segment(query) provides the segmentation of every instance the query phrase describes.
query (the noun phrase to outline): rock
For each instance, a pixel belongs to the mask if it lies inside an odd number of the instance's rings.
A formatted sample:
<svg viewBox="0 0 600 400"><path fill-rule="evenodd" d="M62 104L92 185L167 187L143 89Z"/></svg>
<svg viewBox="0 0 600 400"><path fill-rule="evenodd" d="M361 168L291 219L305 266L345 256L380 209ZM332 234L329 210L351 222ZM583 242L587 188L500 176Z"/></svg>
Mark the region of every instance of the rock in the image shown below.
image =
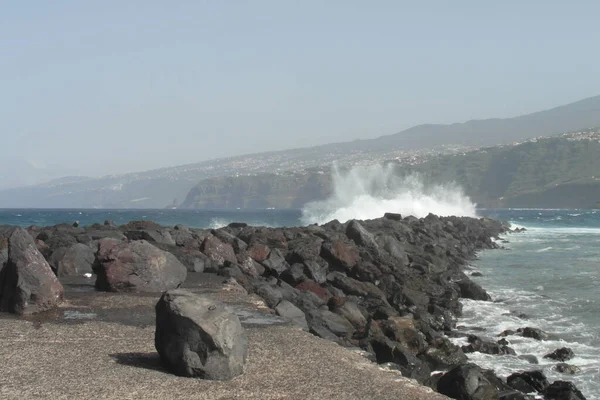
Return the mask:
<svg viewBox="0 0 600 400"><path fill-rule="evenodd" d="M298 263L303 263L307 261L314 261L318 259L320 254L323 240L322 238L311 236L301 238L288 241L288 251L285 259L291 264Z"/></svg>
<svg viewBox="0 0 600 400"><path fill-rule="evenodd" d="M575 355L571 349L566 347L563 347L558 349L551 353L544 355L544 357L542 358L551 359L563 362L571 359L576 356Z"/></svg>
<svg viewBox="0 0 600 400"><path fill-rule="evenodd" d="M355 220L351 220L348 224L346 231L346 235L349 239L353 240L356 244L363 247L376 253L378 252L378 246L375 240L374 235L362 226L359 222Z"/></svg>
<svg viewBox="0 0 600 400"><path fill-rule="evenodd" d="M316 295L324 301L328 301L330 294L327 289L317 284L315 281L305 280L296 286L295 288L300 291L307 292L311 292Z"/></svg>
<svg viewBox="0 0 600 400"><path fill-rule="evenodd" d="M308 279L304 272L304 264L295 263L289 268L282 272L280 276L281 280L293 286L295 286Z"/></svg>
<svg viewBox="0 0 600 400"><path fill-rule="evenodd" d="M484 374L482 369L475 364L467 363L469 364L460 365L452 369L441 377L437 384L437 388L440 393L455 399L470 400L486 400L497 399L499 396L499 392L495 386L491 384Z"/></svg>
<svg viewBox="0 0 600 400"><path fill-rule="evenodd" d="M544 394L546 400L583 400L587 399L583 395L572 382L564 381L555 381L545 389Z"/></svg>
<svg viewBox="0 0 600 400"><path fill-rule="evenodd" d="M431 346L418 356L430 365L433 370L441 370L456 366L467 362L467 358L462 350L457 346L453 344L446 338L441 338L439 343L435 346Z"/></svg>
<svg viewBox="0 0 600 400"><path fill-rule="evenodd" d="M549 383L546 377L542 371L537 370L535 371L530 371L519 373L515 373L511 375L507 378L507 384L511 387L524 393L539 392L541 393L548 387Z"/></svg>
<svg viewBox="0 0 600 400"><path fill-rule="evenodd" d="M295 306L287 300L281 300L274 309L278 315L284 318L291 320L295 324L299 326L304 330L307 331L309 330L308 326L304 312Z"/></svg>
<svg viewBox="0 0 600 400"><path fill-rule="evenodd" d="M98 242L98 249L94 266L94 271L97 275L95 286L97 290L108 291L132 291L159 292L179 287L187 275L187 268L173 255L159 249L146 241L120 242L113 239L104 239Z"/></svg>
<svg viewBox="0 0 600 400"><path fill-rule="evenodd" d="M247 356L247 339L238 317L224 305L213 300L182 290L173 290L164 292L156 306L156 323L155 346L160 356L162 364L170 371L181 376L196 377L213 380L229 380L242 374Z"/></svg>
<svg viewBox="0 0 600 400"><path fill-rule="evenodd" d="M401 214L395 213L385 213L384 216L384 218L396 221L401 221L402 219L402 218Z"/></svg>
<svg viewBox="0 0 600 400"><path fill-rule="evenodd" d="M211 234L218 238L218 239L224 243L230 244L234 250L235 253L238 254L245 251L247 248L247 244L243 241L225 230L221 229L211 230Z"/></svg>
<svg viewBox="0 0 600 400"><path fill-rule="evenodd" d="M265 282L261 282L259 285L255 286L255 290L256 294L260 296L264 300L266 305L271 308L274 308L282 301L283 297L282 293L276 288Z"/></svg>
<svg viewBox="0 0 600 400"><path fill-rule="evenodd" d="M389 338L401 344L405 348L413 352L413 354L418 354L425 350L427 346L422 334L415 329L414 319L407 317L391 316L386 320L378 321L382 332Z"/></svg>
<svg viewBox="0 0 600 400"><path fill-rule="evenodd" d="M480 352L485 354L504 355L516 355L516 352L511 348L505 345L488 341L485 341L474 335L469 335L468 338L469 344L461 347L464 353Z"/></svg>
<svg viewBox="0 0 600 400"><path fill-rule="evenodd" d="M157 229L145 229L129 230L124 232L124 235L130 240L145 240L149 242L153 242L165 244L170 245L176 245L175 241L168 230L161 227Z"/></svg>
<svg viewBox="0 0 600 400"><path fill-rule="evenodd" d="M95 258L94 251L89 246L79 243L67 248L60 248L53 252L49 259L49 264L59 277L66 276L77 276L92 272L92 268Z"/></svg>
<svg viewBox="0 0 600 400"><path fill-rule="evenodd" d="M290 267L280 249L273 249L269 254L266 260L261 263L267 270L270 274L277 277L278 276Z"/></svg>
<svg viewBox="0 0 600 400"><path fill-rule="evenodd" d="M64 292L63 288L48 264L37 248L33 238L23 228L12 228L4 233L0 232L0 261L4 261L0 265L0 310L18 314L31 314L48 310L54 308L63 300Z"/></svg>
<svg viewBox="0 0 600 400"><path fill-rule="evenodd" d="M569 364L565 363L560 363L555 366L556 371L563 374L568 374L573 375L580 372L581 370L580 368L574 365Z"/></svg>
<svg viewBox="0 0 600 400"><path fill-rule="evenodd" d="M375 354L377 363L386 365L392 362L395 369L401 370L402 375L408 378L415 379L422 383L428 381L431 375L431 370L428 365L416 357L413 353L402 346L402 345L384 337L377 337L371 339L369 344Z"/></svg>
<svg viewBox="0 0 600 400"><path fill-rule="evenodd" d="M208 257L198 250L194 248L189 248L155 243L154 246L175 256L186 268L188 272L210 272L208 271L216 272L219 270L219 266Z"/></svg>
<svg viewBox="0 0 600 400"><path fill-rule="evenodd" d="M523 337L527 337L532 338L538 340L548 340L552 337L549 334L537 328L526 327L524 328L519 328L516 333L520 333Z"/></svg>
<svg viewBox="0 0 600 400"><path fill-rule="evenodd" d="M461 297L475 300L488 301L492 299L487 292L479 285L471 280L463 273L460 273L461 278L456 282L460 290Z"/></svg>
<svg viewBox="0 0 600 400"><path fill-rule="evenodd" d="M335 240L331 242L323 242L321 249L321 256L328 261L332 268L342 271L349 271L358 264L360 257L358 248L353 244L348 243L342 240Z"/></svg>
<svg viewBox="0 0 600 400"><path fill-rule="evenodd" d="M318 284L322 284L326 282L327 270L314 261L308 260L303 263L304 265L304 274L309 278L313 280Z"/></svg>
<svg viewBox="0 0 600 400"><path fill-rule="evenodd" d="M504 337L508 336L513 335L517 332L514 331L509 329L510 330L505 330L498 335L500 337Z"/></svg>
<svg viewBox="0 0 600 400"><path fill-rule="evenodd" d="M226 261L233 263L237 262L236 256L232 246L230 244L224 243L214 236L206 236L201 246L201 251L220 267L224 265Z"/></svg>
<svg viewBox="0 0 600 400"><path fill-rule="evenodd" d="M345 318L339 315L333 313L327 310L318 309L314 309L306 312L306 320L311 331L321 337L328 338L321 335L323 328L324 329L338 337L350 337L355 330L351 323Z"/></svg>
<svg viewBox="0 0 600 400"><path fill-rule="evenodd" d="M367 320L356 303L345 298L337 297L331 297L328 302L328 306L331 311L345 318L358 330L364 330L367 324Z"/></svg>
<svg viewBox="0 0 600 400"><path fill-rule="evenodd" d="M470 274L470 275L474 277L481 277L484 275L481 272L475 271Z"/></svg>
<svg viewBox="0 0 600 400"><path fill-rule="evenodd" d="M271 250L268 246L263 244L257 243L247 248L247 251L251 258L258 262L262 262L267 259L269 255Z"/></svg>
<svg viewBox="0 0 600 400"><path fill-rule="evenodd" d="M116 226L112 220L108 219L107 218L104 222L104 226L114 227Z"/></svg>

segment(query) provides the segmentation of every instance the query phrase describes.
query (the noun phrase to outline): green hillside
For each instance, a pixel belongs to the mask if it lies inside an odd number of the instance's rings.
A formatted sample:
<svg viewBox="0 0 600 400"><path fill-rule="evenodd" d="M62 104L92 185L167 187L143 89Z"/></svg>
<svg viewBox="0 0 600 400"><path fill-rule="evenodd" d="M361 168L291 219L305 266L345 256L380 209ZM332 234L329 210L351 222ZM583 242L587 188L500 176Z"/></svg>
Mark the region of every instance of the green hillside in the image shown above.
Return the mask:
<svg viewBox="0 0 600 400"><path fill-rule="evenodd" d="M427 184L457 182L479 207L590 208L600 205L600 128L572 134L535 140L515 145L498 146L486 148L458 155L436 157L424 163L413 166L398 165L395 172L399 175L419 173ZM279 174L266 174L210 179L202 181L191 190L181 207L187 208L299 208L309 201L325 199L332 191L331 175L322 171L305 171L301 173Z"/></svg>
<svg viewBox="0 0 600 400"><path fill-rule="evenodd" d="M488 148L458 156L440 157L410 169L422 173L434 182L454 181L460 184L471 198L481 206L490 207L592 207L600 198L600 142L597 138L571 137L563 137L543 139L514 146L504 146Z"/></svg>

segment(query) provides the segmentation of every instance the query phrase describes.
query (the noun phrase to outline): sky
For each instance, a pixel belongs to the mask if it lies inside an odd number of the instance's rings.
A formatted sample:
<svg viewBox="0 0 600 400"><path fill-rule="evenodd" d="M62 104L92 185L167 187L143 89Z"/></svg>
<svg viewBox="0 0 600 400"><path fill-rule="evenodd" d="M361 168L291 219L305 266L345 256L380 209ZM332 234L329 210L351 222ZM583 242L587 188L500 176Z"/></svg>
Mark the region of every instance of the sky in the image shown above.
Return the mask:
<svg viewBox="0 0 600 400"><path fill-rule="evenodd" d="M0 170L0 188L68 175L100 176L183 164L228 156L388 135L421 123L449 123L493 117L508 117L538 111L600 94L600 54L598 50L600 1L471 1L235 0L203 1L103 0L35 2L0 0Z"/></svg>

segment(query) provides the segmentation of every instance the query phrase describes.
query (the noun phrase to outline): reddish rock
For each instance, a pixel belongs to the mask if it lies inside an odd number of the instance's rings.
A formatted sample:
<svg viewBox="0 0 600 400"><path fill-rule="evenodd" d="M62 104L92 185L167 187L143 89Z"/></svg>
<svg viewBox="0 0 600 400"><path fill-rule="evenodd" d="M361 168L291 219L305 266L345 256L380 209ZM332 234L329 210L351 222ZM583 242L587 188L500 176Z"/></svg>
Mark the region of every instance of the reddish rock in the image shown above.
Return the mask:
<svg viewBox="0 0 600 400"><path fill-rule="evenodd" d="M288 244L284 235L281 231L270 228L257 228L247 227L237 236L250 246L257 244L261 244L266 245L271 248L284 249L288 249Z"/></svg>
<svg viewBox="0 0 600 400"><path fill-rule="evenodd" d="M214 236L211 235L205 238L202 244L201 251L213 261L220 266L224 265L226 261L233 263L237 262L236 256L233 248L230 244L224 243Z"/></svg>
<svg viewBox="0 0 600 400"><path fill-rule="evenodd" d="M315 282L310 280L306 280L297 285L295 288L301 291L310 291L318 296L322 299L326 301L332 296L327 289L319 285Z"/></svg>
<svg viewBox="0 0 600 400"><path fill-rule="evenodd" d="M96 289L106 291L129 291L160 292L179 287L186 277L187 273L186 267L173 255L160 249L145 241L120 242L113 239L104 239L99 241L94 270L97 274Z"/></svg>
<svg viewBox="0 0 600 400"><path fill-rule="evenodd" d="M262 262L266 260L269 255L271 250L270 249L267 245L261 244L255 244L251 246L246 250L252 259L258 262Z"/></svg>
<svg viewBox="0 0 600 400"><path fill-rule="evenodd" d="M354 245L340 240L333 240L335 241L323 243L321 252L322 256L330 262L334 267L341 268L345 270L349 270L356 266L360 259L359 249Z"/></svg>

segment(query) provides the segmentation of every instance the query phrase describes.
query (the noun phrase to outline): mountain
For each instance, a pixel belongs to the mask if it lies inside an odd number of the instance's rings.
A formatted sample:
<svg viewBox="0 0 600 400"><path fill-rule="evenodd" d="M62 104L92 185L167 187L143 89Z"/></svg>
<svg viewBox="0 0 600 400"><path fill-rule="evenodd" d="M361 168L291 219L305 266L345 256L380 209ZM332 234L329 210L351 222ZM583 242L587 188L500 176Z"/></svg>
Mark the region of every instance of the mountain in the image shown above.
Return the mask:
<svg viewBox="0 0 600 400"><path fill-rule="evenodd" d="M265 152L253 154L122 175L114 175L97 178L69 178L22 188L0 190L0 207L63 208L159 208L176 206L187 196L190 189L203 179L231 176L253 176L266 173L287 174L313 169L322 170L333 162L346 166L396 160L404 164L419 164L436 156L462 153L466 150L527 139L583 129L600 125L600 95L570 104L531 114L507 119L488 119L448 125L420 125L396 134L370 139L275 152ZM3 170L10 171L16 178L19 174L20 166L6 165Z"/></svg>
<svg viewBox="0 0 600 400"><path fill-rule="evenodd" d="M400 176L418 174L427 186L452 182L459 184L468 196L481 207L582 208L594 208L600 203L600 127L549 138L534 139L518 144L494 146L454 155L437 156L420 164L412 165L395 163L394 174ZM213 208L219 206L256 207L298 208L310 200L322 200L332 193L333 185L330 175L320 171L281 175L266 174L252 177L239 177L217 178L201 182L192 189L182 204L183 208Z"/></svg>

